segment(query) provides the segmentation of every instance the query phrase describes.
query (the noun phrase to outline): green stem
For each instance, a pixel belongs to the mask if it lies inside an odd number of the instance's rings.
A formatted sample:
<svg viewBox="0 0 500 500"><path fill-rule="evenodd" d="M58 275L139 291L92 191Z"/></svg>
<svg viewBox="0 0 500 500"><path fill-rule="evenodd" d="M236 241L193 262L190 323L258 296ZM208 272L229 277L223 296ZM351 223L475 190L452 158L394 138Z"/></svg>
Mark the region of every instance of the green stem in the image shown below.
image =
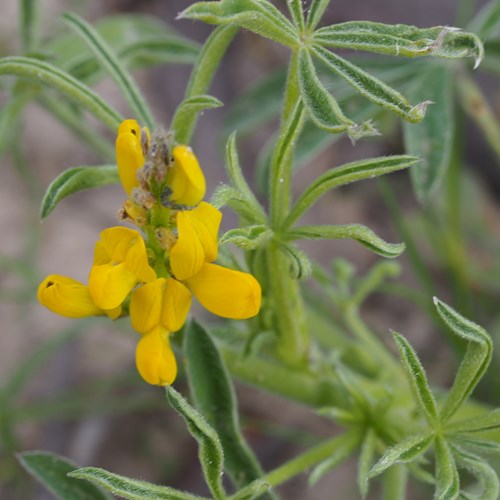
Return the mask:
<svg viewBox="0 0 500 500"><path fill-rule="evenodd" d="M308 333L302 297L299 282L290 276L289 265L288 261L276 242L271 242L266 251L267 255L267 272L270 285L269 292L272 298L275 325L278 338L277 355L287 364L291 366L297 366L306 364L309 344Z"/></svg>
<svg viewBox="0 0 500 500"><path fill-rule="evenodd" d="M408 472L406 466L402 464L396 464L389 468L384 474L382 478L383 484L382 496L383 500L402 500L406 498L406 490L408 479Z"/></svg>
<svg viewBox="0 0 500 500"><path fill-rule="evenodd" d="M272 488L281 484L316 465L332 456L340 447L346 447L344 456L348 456L358 447L363 434L356 430L352 430L331 439L324 443L318 445L270 472L257 481L267 484ZM241 498L245 498L245 488L233 496L234 499Z"/></svg>
<svg viewBox="0 0 500 500"><path fill-rule="evenodd" d="M37 0L20 0L20 30L23 53L26 53L32 50L36 46L39 24L39 7L41 3Z"/></svg>

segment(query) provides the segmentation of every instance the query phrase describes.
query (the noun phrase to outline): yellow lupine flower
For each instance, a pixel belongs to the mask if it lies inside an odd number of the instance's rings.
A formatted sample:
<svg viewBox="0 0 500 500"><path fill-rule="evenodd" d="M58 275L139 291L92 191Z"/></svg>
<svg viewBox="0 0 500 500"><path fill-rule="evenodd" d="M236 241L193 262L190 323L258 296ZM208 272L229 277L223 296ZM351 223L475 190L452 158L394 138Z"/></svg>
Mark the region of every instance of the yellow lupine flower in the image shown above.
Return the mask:
<svg viewBox="0 0 500 500"><path fill-rule="evenodd" d="M103 309L111 309L120 305L135 286L139 283L147 283L157 278L154 270L149 264L144 240L139 232L125 227L113 227L105 230L100 234L101 239L96 243L94 255L94 263L89 275L89 291L93 301L97 306Z"/></svg>
<svg viewBox="0 0 500 500"><path fill-rule="evenodd" d="M107 315L112 319L116 319L121 313L121 306L107 310L98 307L92 299L87 286L78 281L68 277L54 274L46 277L42 283L38 286L37 297L39 302L53 312L62 316L73 318L79 318L102 315Z"/></svg>
<svg viewBox="0 0 500 500"><path fill-rule="evenodd" d="M206 189L206 184L204 175L201 169L197 158L190 147L182 145L178 145L173 148L172 154L174 162L167 177L167 183L171 190L170 200L179 205L196 206L204 198Z"/></svg>
<svg viewBox="0 0 500 500"><path fill-rule="evenodd" d="M168 339L168 332L159 325L156 328L142 336L136 348L136 366L138 371L143 379L150 384L163 386L171 384L175 380L177 373L177 364Z"/></svg>
<svg viewBox="0 0 500 500"><path fill-rule="evenodd" d="M124 120L119 127L116 142L116 158L119 176L123 187L127 194L130 195L133 188L139 186L139 182L137 178L137 170L142 167L144 163L144 156L141 143L141 130L138 124L135 120Z"/></svg>
<svg viewBox="0 0 500 500"><path fill-rule="evenodd" d="M134 291L132 295L129 309L132 327L138 332L143 334L147 333L159 325L170 332L174 332L180 329L185 322L191 305L191 294L187 288L180 282L172 278L159 278L140 287Z"/></svg>
<svg viewBox="0 0 500 500"><path fill-rule="evenodd" d="M224 317L234 319L245 319L256 315L259 311L261 303L261 287L257 280L250 274L225 268L211 263L217 256L217 235L222 216L219 210L207 203L202 202L198 207L190 211L178 212L177 217L178 239L170 254L170 264L174 277L186 285L206 309L215 314Z"/></svg>

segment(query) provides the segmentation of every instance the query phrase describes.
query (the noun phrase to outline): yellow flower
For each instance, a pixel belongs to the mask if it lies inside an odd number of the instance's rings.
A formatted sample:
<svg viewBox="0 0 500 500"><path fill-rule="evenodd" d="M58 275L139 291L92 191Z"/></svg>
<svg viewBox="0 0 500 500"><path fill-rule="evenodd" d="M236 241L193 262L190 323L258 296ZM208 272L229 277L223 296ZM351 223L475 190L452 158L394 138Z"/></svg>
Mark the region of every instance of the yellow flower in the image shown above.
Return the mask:
<svg viewBox="0 0 500 500"><path fill-rule="evenodd" d="M141 130L138 124L135 120L125 120L120 124L116 141L116 157L119 176L124 189L129 196L133 188L139 186L139 182L137 178L137 171L144 165L144 156L141 143Z"/></svg>
<svg viewBox="0 0 500 500"><path fill-rule="evenodd" d="M197 159L190 147L182 145L178 145L173 148L172 154L174 162L170 169L167 179L167 184L173 192L170 196L170 201L178 205L197 206L204 197L206 189L205 178Z"/></svg>
<svg viewBox="0 0 500 500"><path fill-rule="evenodd" d="M171 384L175 380L177 373L177 364L168 339L168 332L158 325L157 327L141 337L136 349L136 366L138 371L143 379L150 384L163 386Z"/></svg>
<svg viewBox="0 0 500 500"><path fill-rule="evenodd" d="M157 278L154 270L149 264L144 240L138 231L122 227L113 227L105 230L100 234L101 239L96 243L94 255L94 263L89 275L89 291L93 301L101 309L113 309L122 303L134 287L139 283L147 283Z"/></svg>
<svg viewBox="0 0 500 500"><path fill-rule="evenodd" d="M210 262L217 258L217 235L222 216L219 210L204 201L198 207L190 211L182 211L177 214L178 239L170 254L170 265L174 277L185 284L204 307L214 314L227 318L236 319L245 319L256 315L259 311L261 303L261 288L257 280L250 274L225 268Z"/></svg>
<svg viewBox="0 0 500 500"><path fill-rule="evenodd" d="M116 319L121 313L121 306L107 310L98 307L92 299L87 286L74 279L59 275L53 274L46 277L44 281L39 285L37 295L39 302L53 312L60 315L71 318L80 318L107 314L111 319Z"/></svg>

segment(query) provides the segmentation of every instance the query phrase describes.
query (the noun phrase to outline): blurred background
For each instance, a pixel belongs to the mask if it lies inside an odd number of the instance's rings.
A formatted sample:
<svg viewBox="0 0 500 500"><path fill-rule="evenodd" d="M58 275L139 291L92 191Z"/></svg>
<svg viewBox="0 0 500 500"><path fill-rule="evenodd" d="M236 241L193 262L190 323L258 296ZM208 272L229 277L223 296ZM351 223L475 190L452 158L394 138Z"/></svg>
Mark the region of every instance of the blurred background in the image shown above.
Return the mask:
<svg viewBox="0 0 500 500"><path fill-rule="evenodd" d="M45 189L55 176L68 167L105 164L103 157L67 128L41 105L31 101L23 107L20 123L11 129L3 119L1 132L11 134L9 144L3 144L0 189L0 410L0 499L52 498L24 473L13 457L13 452L39 449L60 453L82 466L93 465L124 475L185 489L193 493L207 494L198 463L196 444L188 434L181 419L168 406L160 389L143 384L135 370L134 354L137 337L125 320L114 323L99 319L74 321L56 316L36 303L36 287L46 274L55 273L70 276L85 282L98 232L116 223L116 214L125 197L119 186L86 191L63 200L42 224L38 212ZM233 129L249 125L240 135L240 156L248 177L260 191L257 168L261 150L276 129L278 109L268 102L246 110L234 106L236 98L272 72L279 78L288 61L288 50L244 31L237 36L217 74L210 93L225 103L223 108L203 113L192 145L206 173L209 194L225 179L223 144ZM337 431L334 424L301 406L237 382L243 430L266 471ZM389 328L405 334L419 353L435 384L448 384L453 373L453 355L425 311L393 292L375 294L362 310L366 321L389 343ZM187 20L175 20L177 14L191 3L184 0L98 1L40 0L42 40L48 41L69 31L58 17L65 11L75 11L93 24L115 14L138 14L152 16L166 24L168 29L201 45L213 27ZM457 0L379 0L370 2L334 0L325 17L324 24L360 19L425 26L457 24ZM358 222L367 225L390 242L401 240L377 182L365 181L345 188L321 199L310 217L315 224ZM465 123L468 206L485 226L492 241L499 241L498 197L500 190L498 162L473 123ZM344 138L320 150L296 176L297 191L326 169L352 160L404 151L399 122L381 116L379 124L384 137L352 143ZM190 64L164 64L133 71L159 122L167 126L177 105L182 101L190 70ZM359 499L353 463L347 463L310 488L304 475L277 489L284 499ZM352 241L315 242L303 248L325 266L338 257L348 258L362 275L380 258ZM0 55L20 54L17 1L0 0ZM450 299L449 278L422 230L420 236L422 257L439 286L440 298ZM410 218L418 210L407 172L391 175L390 181L402 215ZM498 250L496 242L488 254L473 245L471 256L484 271L493 273L490 294L494 298ZM130 113L113 83L105 77L92 87L126 117ZM478 81L498 111L497 80L484 74ZM421 285L404 254L402 282L416 288ZM0 82L0 106L8 106L12 80L5 77ZM487 2L462 2L464 20ZM91 118L87 122L112 146L114 138ZM270 115L258 127L245 124L243 117L261 116L264 111ZM235 216L225 211L224 229L234 228ZM488 317L494 333L499 330L496 315L487 310ZM182 392L188 391L181 375L175 385ZM427 491L416 489L413 498L426 498ZM485 397L498 401L498 391ZM371 494L377 499L376 483Z"/></svg>

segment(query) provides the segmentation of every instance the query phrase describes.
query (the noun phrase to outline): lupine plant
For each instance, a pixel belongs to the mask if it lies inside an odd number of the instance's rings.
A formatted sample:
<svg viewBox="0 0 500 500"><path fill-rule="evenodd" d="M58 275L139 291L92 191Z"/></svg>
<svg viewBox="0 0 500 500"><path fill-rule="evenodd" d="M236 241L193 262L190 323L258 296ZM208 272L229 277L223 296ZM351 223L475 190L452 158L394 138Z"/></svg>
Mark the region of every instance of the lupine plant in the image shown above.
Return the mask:
<svg viewBox="0 0 500 500"><path fill-rule="evenodd" d="M54 313L74 319L76 325L98 315L118 325L128 321L137 334L136 369L145 383L161 387L156 403L180 415L198 445L201 469L212 499L278 498L280 484L306 472L312 485L349 458L357 461L357 485L362 498L368 495L372 481L381 481L383 499L405 499L410 482L421 481L436 499L474 498L497 499L500 485L491 455L499 452L500 411L496 394L473 401L470 396L483 378L497 387L489 367L494 360L492 337L476 321L489 318L472 306L472 281L460 218L460 147L462 110L474 117L498 156L500 127L472 75L484 59L484 46L499 44L500 10L494 0L464 30L448 26L422 27L355 20L326 26L322 21L330 0L221 0L191 3L177 18L216 26L201 48L151 19L117 16L93 26L72 12L62 17L70 31L37 46L36 1L21 1L21 36L24 55L0 58L0 75L11 75L7 89L10 98L0 115L0 151L10 148L19 129L15 125L27 102L37 101L104 158L105 164L66 169L45 189L40 216L45 219L69 194L117 183L124 192L115 227L103 227L97 238L87 283L57 274L57 269L38 284L38 302ZM435 296L436 288L410 227L398 211L396 194L387 179L379 184L403 241L391 244L362 224L324 225L314 223L316 201L338 187L408 169L421 212L413 221L417 227L438 219L430 238L454 284L455 309ZM224 132L227 182L207 195L203 151L190 148L200 113L224 105L208 92L215 73L239 29L288 48L288 68L245 91L228 116ZM232 378L300 403L337 424L338 432L276 468L265 472L242 432ZM381 340L363 320L359 308L377 290L411 296L441 329L456 351L458 365L450 388L433 387L417 354L403 333L392 332L393 348ZM17 456L21 464L59 498L195 499L203 497L162 484L153 484L95 467L80 468L67 459L48 452L24 452ZM379 136L378 122L402 122L406 153L365 159L329 168L305 187L296 182L294 174L339 137L347 135L354 144ZM172 61L193 64L184 98L172 112L170 124L154 115L129 70ZM358 277L349 261L335 259L330 269L315 261L299 246L302 240L353 239L381 258L364 276ZM238 137L277 117L277 130L247 173L240 164ZM114 81L130 109L123 117L90 87L106 75ZM394 282L401 270L396 260L406 249L423 290L412 290ZM29 372L21 372L0 393L5 409ZM193 296L206 310L228 321L208 322L189 313ZM219 235L223 206L237 214L237 226ZM112 132L114 145L84 121L88 112ZM188 389L175 388L181 360ZM379 58L345 55L343 49L379 54ZM7 436L11 420L4 411L2 436ZM488 68L498 72L498 60L486 58ZM464 110L454 109L455 90ZM478 295L493 294L483 282Z"/></svg>

